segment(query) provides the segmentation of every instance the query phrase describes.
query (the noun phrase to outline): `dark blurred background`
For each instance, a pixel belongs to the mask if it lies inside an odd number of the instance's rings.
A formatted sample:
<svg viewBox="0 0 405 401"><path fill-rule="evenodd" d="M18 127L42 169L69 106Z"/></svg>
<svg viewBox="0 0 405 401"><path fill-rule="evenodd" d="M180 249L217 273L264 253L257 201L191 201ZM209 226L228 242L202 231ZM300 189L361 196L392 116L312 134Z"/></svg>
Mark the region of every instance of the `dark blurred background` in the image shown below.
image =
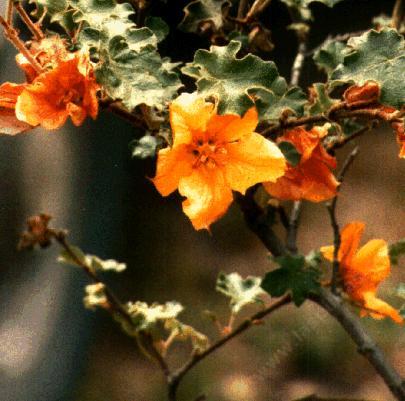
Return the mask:
<svg viewBox="0 0 405 401"><path fill-rule="evenodd" d="M128 270L119 275L105 275L106 279L124 300L164 301L177 300L187 307L181 319L215 338L215 330L202 313L205 309L215 310L224 322L228 315L227 300L214 291L216 277L219 271L261 275L270 268L266 251L244 225L242 216L236 206L212 228L212 234L195 231L181 210L181 200L177 194L163 199L146 178L154 175L154 161L131 160L128 143L141 134L130 125L103 111L96 122L87 122L79 130L69 124L56 133L39 130L15 137L0 136L0 226L0 401L165 401L165 387L158 369L140 353L133 341L122 334L106 314L87 311L82 306L83 288L87 282L80 270L56 264L57 249L24 253L16 253L16 244L27 217L44 211L54 216L54 226L69 228L71 240L87 252L128 263ZM299 309L289 306L276 314L263 326L255 328L205 361L186 378L180 390L180 400L190 400L203 393L212 401L286 401L313 393L323 396L343 396L386 401L392 399L382 382L356 352L355 348L342 330L318 308L308 303ZM380 237L392 242L404 236L404 162L397 158L398 149L391 131L383 129L369 134L358 141L361 151L342 189L338 206L339 220L343 224L352 220L364 220L367 224L364 240ZM327 35L368 29L373 17L382 13L391 14L394 2L387 0L346 0L331 9L317 3L313 4L314 21L309 44L310 49L322 42ZM162 53L178 60L190 61L196 48L208 48L208 41L196 35L182 33L175 28L182 18L182 9L188 1L170 0L166 4L158 2L151 14L163 17L172 27L169 37L162 44ZM271 26L276 50L261 57L275 61L281 74L287 77L297 48L294 33L284 28L290 21L285 7L275 0L261 19ZM333 241L324 206L305 205L299 239L301 250L307 251ZM395 366L405 375L404 329L391 323L363 320L387 351ZM23 80L14 63L15 50L1 38L0 43L1 82ZM308 60L300 82L305 85L325 79ZM394 284L405 276L395 267L392 277L384 286L391 294ZM173 363L183 356L179 348L175 348ZM338 158L343 159L347 151L340 151Z"/></svg>

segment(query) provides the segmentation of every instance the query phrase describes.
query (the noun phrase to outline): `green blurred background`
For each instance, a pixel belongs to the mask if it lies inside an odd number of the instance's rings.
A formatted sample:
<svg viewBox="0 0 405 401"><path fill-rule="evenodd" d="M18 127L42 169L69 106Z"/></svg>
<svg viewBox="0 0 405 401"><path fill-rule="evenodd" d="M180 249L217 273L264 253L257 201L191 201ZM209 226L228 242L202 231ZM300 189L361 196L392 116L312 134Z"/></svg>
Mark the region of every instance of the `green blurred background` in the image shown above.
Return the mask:
<svg viewBox="0 0 405 401"><path fill-rule="evenodd" d="M89 253L126 262L129 269L120 275L105 275L106 279L123 300L164 301L177 300L186 306L181 320L216 339L216 330L202 312L207 309L215 311L224 323L228 317L227 299L214 291L218 271L263 275L270 267L267 251L245 226L240 211L234 206L227 215L212 227L212 233L196 232L181 211L181 199L177 194L162 199L147 178L154 175L154 162L130 159L129 141L141 135L128 124L104 112L96 122L87 122L79 129L68 126L57 132L36 131L16 137L0 137L0 223L1 227L0 244L0 383L3 401L165 401L165 385L158 368L140 352L133 341L122 333L105 313L85 311L82 305L83 288L87 281L79 270L56 265L56 249L18 254L14 248L27 216L45 211L54 216L54 225L69 228L72 241ZM358 354L344 332L323 311L309 303L298 309L290 305L273 315L263 326L255 327L207 359L187 376L180 389L179 400L190 401L203 393L211 401L289 401L315 392L320 396L342 396L384 401L392 399L381 380ZM392 242L404 236L404 162L397 158L398 149L392 131L381 129L358 140L361 151L343 186L338 206L339 222L362 220L367 224L364 240L381 237ZM383 12L390 14L394 2L387 0L347 0L330 9L318 4L313 5L314 21L309 47L320 44L327 35L368 29L373 17ZM190 61L195 49L210 46L206 39L176 31L186 1L171 0L155 5L152 13L163 17L173 29L162 46L162 52L176 60ZM272 27L275 51L261 56L275 61L286 78L296 50L294 33L284 30L290 19L284 7L275 1L262 18ZM305 204L299 238L300 249L305 252L333 241L324 205ZM405 377L404 329L390 323L362 319ZM0 50L1 80L21 80L22 76L13 63L14 50L2 40ZM404 271L394 266L392 278L382 286L387 298L397 304L399 300L391 296L396 283L405 279ZM308 61L302 75L302 85L322 80L323 76ZM174 346L172 364L179 364L185 356L182 347ZM337 158L342 160L347 152L340 151Z"/></svg>

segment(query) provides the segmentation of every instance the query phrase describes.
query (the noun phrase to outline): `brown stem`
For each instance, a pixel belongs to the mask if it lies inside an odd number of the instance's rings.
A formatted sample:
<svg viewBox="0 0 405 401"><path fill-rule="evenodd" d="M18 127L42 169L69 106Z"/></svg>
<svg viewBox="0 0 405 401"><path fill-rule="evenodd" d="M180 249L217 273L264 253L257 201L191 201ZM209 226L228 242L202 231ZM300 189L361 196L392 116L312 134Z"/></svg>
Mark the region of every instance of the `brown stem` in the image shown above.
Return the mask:
<svg viewBox="0 0 405 401"><path fill-rule="evenodd" d="M239 3L238 7L237 18L241 20L241 18L242 20L244 15L248 4L248 0L240 0Z"/></svg>
<svg viewBox="0 0 405 401"><path fill-rule="evenodd" d="M400 29L402 21L404 17L405 13L405 5L403 0L396 0L393 10L392 17L392 26L398 30Z"/></svg>
<svg viewBox="0 0 405 401"><path fill-rule="evenodd" d="M146 130L147 128L144 121L140 118L134 114L130 112L119 103L113 103L101 102L101 103L105 108L107 110L115 114L128 121L136 127L143 130Z"/></svg>
<svg viewBox="0 0 405 401"><path fill-rule="evenodd" d="M326 205L330 218L334 236L333 268L332 273L331 290L335 295L337 291L337 285L339 274L339 268L340 264L339 262L338 255L341 243L341 239L339 225L337 221L336 213L336 209L338 196L336 195L332 201ZM356 146L346 159L338 176L337 179L340 183L340 185L337 190L338 192L344 179L346 173L350 167L358 153L359 148Z"/></svg>
<svg viewBox="0 0 405 401"><path fill-rule="evenodd" d="M183 377L196 365L208 356L234 338L248 329L258 321L269 315L283 306L288 304L292 301L290 295L286 295L273 303L268 307L258 312L242 323L234 330L231 333L220 339L203 352L199 354L193 354L189 361L176 372L171 377L169 384L169 401L175 401L176 397L177 389Z"/></svg>
<svg viewBox="0 0 405 401"><path fill-rule="evenodd" d="M6 20L8 24L12 25L13 11L14 0L8 0L6 12Z"/></svg>
<svg viewBox="0 0 405 401"><path fill-rule="evenodd" d="M236 194L236 199L239 204L244 216L247 225L259 238L265 245L268 250L275 256L280 256L286 253L286 248L282 242L274 232L268 223L266 213L255 201L253 198L255 187L248 189L245 195Z"/></svg>
<svg viewBox="0 0 405 401"><path fill-rule="evenodd" d="M262 13L270 4L272 0L255 0L253 4L247 14L245 18L242 22L248 23L255 19L258 15Z"/></svg>
<svg viewBox="0 0 405 401"><path fill-rule="evenodd" d="M311 299L320 306L336 319L349 335L358 347L358 352L364 356L371 364L375 369L391 391L394 396L400 401L405 401L405 386L402 378L389 362L379 347L364 329L360 323L358 318L346 308L341 299L326 289L321 289L319 295L312 295Z"/></svg>
<svg viewBox="0 0 405 401"><path fill-rule="evenodd" d="M38 41L44 38L44 35L42 31L37 24L32 21L29 16L25 10L22 6L20 2L16 2L15 1L14 6L16 10L25 24L31 32L35 38Z"/></svg>
<svg viewBox="0 0 405 401"><path fill-rule="evenodd" d="M286 246L289 251L294 254L298 253L297 242L297 237L300 217L302 205L302 201L294 201L293 206L290 217L289 222L287 233Z"/></svg>
<svg viewBox="0 0 405 401"><path fill-rule="evenodd" d="M16 30L0 15L0 24L4 28L4 32L5 36L15 47L29 62L37 73L40 74L42 71L42 66L38 63L34 57L30 52L25 46L25 45L19 38Z"/></svg>
<svg viewBox="0 0 405 401"><path fill-rule="evenodd" d="M273 125L262 131L262 135L267 137L280 131L287 128L291 128L299 126L323 122L338 121L344 118L350 118L359 117L372 120L377 119L388 122L395 122L400 121L400 112L387 113L377 109L369 108L352 110L353 105L347 106L345 102L341 102L333 106L329 113L310 116L298 117L300 118L293 117ZM349 106L349 110L345 109Z"/></svg>

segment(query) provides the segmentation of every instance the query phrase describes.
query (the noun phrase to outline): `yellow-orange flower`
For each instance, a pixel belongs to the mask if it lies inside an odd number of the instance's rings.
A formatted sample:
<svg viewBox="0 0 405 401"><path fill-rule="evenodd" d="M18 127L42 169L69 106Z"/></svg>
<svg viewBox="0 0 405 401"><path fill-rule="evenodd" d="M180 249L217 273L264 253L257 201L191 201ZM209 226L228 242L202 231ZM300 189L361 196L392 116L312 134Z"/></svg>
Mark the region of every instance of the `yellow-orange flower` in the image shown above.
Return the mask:
<svg viewBox="0 0 405 401"><path fill-rule="evenodd" d="M330 169L336 168L336 159L328 154L322 145L321 140L327 133L326 127L315 127L308 131L301 127L298 127L286 132L283 136L278 139L278 142L286 141L292 143L301 155L300 163L295 167L289 165L285 175L280 178L274 183L268 182L264 184L265 189L273 196L282 200L296 200L305 199L314 202L320 202L331 198L335 196L337 192L337 188L339 184Z"/></svg>
<svg viewBox="0 0 405 401"><path fill-rule="evenodd" d="M18 98L16 106L16 115L18 119L34 126L39 125L47 129L56 129L61 127L70 115L73 123L77 126L81 125L86 117L88 115L95 119L98 113L98 102L96 94L98 89L98 85L95 80L91 66L87 55L79 52L72 57L66 60L60 60L54 68L37 76L31 84L25 85L24 89Z"/></svg>
<svg viewBox="0 0 405 401"><path fill-rule="evenodd" d="M403 321L397 310L377 297L376 294L378 285L390 275L390 260L388 254L388 250L387 243L381 239L372 239L359 249L360 239L365 227L364 223L360 222L352 222L344 227L341 233L341 243L338 255L338 259L340 263L340 273L343 280L345 291L352 299L364 307L361 313L362 316L369 314L376 319L380 319L384 317L389 317L397 323L402 323ZM321 248L321 252L326 259L333 261L334 246L326 246Z"/></svg>
<svg viewBox="0 0 405 401"><path fill-rule="evenodd" d="M285 159L276 145L254 132L258 122L257 112L253 107L242 117L234 115L218 115L215 105L194 94L183 94L170 105L170 120L173 133L173 146L159 151L156 176L153 181L158 191L165 197L177 189L186 199L183 203L183 210L190 219L195 229L208 229L210 225L224 214L233 200L232 190L243 193L251 186L262 181L274 181L284 174L286 166Z"/></svg>

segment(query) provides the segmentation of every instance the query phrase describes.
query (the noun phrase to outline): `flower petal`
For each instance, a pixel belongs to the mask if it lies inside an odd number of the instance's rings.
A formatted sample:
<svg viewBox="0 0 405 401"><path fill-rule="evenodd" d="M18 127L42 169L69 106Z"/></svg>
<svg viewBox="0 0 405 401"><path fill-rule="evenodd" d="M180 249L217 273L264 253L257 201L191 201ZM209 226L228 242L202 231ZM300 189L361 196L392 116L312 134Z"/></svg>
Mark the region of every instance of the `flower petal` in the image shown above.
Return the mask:
<svg viewBox="0 0 405 401"><path fill-rule="evenodd" d="M376 297L373 292L369 292L364 294L364 305L368 310L363 309L363 314L370 314L373 318L378 319L385 317L389 317L395 322L401 324L405 321L401 316L397 310L387 303L380 299ZM369 310L373 310L377 312L376 315Z"/></svg>
<svg viewBox="0 0 405 401"><path fill-rule="evenodd" d="M351 265L353 258L359 246L360 240L365 228L365 224L362 222L356 221L346 225L341 232L341 243L339 251L339 259L343 265Z"/></svg>
<svg viewBox="0 0 405 401"><path fill-rule="evenodd" d="M194 169L191 175L180 179L179 186L179 193L187 198L183 203L183 211L190 219L193 225L196 230L204 229L208 229L211 224L225 214L233 199L231 189L228 187L222 170L218 168L209 168L205 166L200 166L200 168Z"/></svg>
<svg viewBox="0 0 405 401"><path fill-rule="evenodd" d="M213 116L208 125L207 131L214 131L215 129L220 132L220 138L218 135L217 140L220 142L231 142L239 140L245 135L249 135L253 133L259 121L256 108L252 106L242 117L234 115L222 115L224 116L217 115Z"/></svg>
<svg viewBox="0 0 405 401"><path fill-rule="evenodd" d="M337 193L337 188L339 184L334 175L324 163L316 159L311 158L306 162L294 168L290 167L285 175L277 180L275 183L264 183L265 189L273 196L282 200L296 200L305 199L314 202L321 202L333 198Z"/></svg>
<svg viewBox="0 0 405 401"><path fill-rule="evenodd" d="M231 188L244 194L246 190L254 184L269 181L275 181L285 173L286 167L286 161L281 151L275 144L256 133L251 133L250 135L246 135L237 142L229 143L226 147L228 162L224 167L227 182Z"/></svg>
<svg viewBox="0 0 405 401"><path fill-rule="evenodd" d="M0 86L0 107L2 107L10 109L14 109L19 95L20 95L24 88L24 84L16 84L8 82L6 82L1 85Z"/></svg>
<svg viewBox="0 0 405 401"><path fill-rule="evenodd" d="M351 270L362 274L364 278L364 282L363 287L367 287L373 289L377 287L379 283L386 279L390 273L390 260L388 254L388 247L386 241L379 239L373 239L360 248L360 250L354 255L351 266Z"/></svg>
<svg viewBox="0 0 405 401"><path fill-rule="evenodd" d="M211 103L206 102L203 97L199 96L196 94L183 93L170 104L170 121L173 133L173 146L175 147L181 144L187 144L191 143L194 134L205 132L208 123L213 114L215 114L215 105Z"/></svg>
<svg viewBox="0 0 405 401"><path fill-rule="evenodd" d="M166 148L159 151L158 155L156 176L152 181L161 195L166 196L176 190L179 184L180 179L191 174L192 172L192 167L193 159L191 154L185 145L181 145L174 148Z"/></svg>

